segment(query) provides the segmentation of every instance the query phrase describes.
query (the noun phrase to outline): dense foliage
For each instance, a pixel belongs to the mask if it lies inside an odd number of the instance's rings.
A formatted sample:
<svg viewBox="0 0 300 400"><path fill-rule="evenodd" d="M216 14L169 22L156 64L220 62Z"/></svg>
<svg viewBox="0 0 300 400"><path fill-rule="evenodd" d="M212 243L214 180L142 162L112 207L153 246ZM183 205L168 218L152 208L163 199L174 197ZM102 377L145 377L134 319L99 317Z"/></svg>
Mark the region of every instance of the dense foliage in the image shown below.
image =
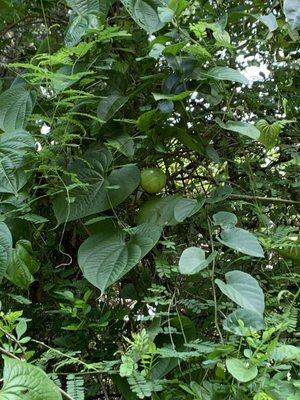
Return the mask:
<svg viewBox="0 0 300 400"><path fill-rule="evenodd" d="M183 400L296 400L300 398L299 297L300 292L299 179L300 98L299 59L300 0L215 0L1 0L0 5L0 274L1 283L0 342L2 383L0 398L4 400L62 400L122 399Z"/></svg>

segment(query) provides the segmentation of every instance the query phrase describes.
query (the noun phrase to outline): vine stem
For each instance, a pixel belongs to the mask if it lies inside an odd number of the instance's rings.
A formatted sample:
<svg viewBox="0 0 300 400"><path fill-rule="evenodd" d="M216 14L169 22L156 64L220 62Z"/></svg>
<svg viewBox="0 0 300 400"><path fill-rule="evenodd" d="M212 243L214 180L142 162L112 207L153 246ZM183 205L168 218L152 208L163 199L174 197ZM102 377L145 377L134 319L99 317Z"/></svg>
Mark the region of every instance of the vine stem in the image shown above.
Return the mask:
<svg viewBox="0 0 300 400"><path fill-rule="evenodd" d="M300 201L296 201L292 200L279 198L269 197L254 196L246 195L231 194L228 198L240 200L238 199L245 200L253 200L266 201L272 203L276 203L295 204L300 204Z"/></svg>
<svg viewBox="0 0 300 400"><path fill-rule="evenodd" d="M215 326L220 337L221 342L224 342L223 338L222 333L219 326L218 319L218 309L216 292L215 279L215 258L214 258L212 263L211 280L213 294L214 306L214 320ZM209 218L207 218L210 241L210 243L212 252L214 252L214 245L212 235L211 224Z"/></svg>

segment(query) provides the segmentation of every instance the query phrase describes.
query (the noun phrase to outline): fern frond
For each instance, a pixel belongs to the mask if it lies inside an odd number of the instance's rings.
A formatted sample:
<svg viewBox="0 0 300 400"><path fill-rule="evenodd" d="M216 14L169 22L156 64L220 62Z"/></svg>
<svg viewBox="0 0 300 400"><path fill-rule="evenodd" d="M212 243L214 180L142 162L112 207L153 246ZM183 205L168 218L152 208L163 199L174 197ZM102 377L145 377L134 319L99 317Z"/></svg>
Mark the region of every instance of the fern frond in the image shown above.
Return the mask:
<svg viewBox="0 0 300 400"><path fill-rule="evenodd" d="M82 376L75 375L70 373L67 377L66 387L67 393L71 396L73 400L83 400L85 399L84 388L84 381Z"/></svg>

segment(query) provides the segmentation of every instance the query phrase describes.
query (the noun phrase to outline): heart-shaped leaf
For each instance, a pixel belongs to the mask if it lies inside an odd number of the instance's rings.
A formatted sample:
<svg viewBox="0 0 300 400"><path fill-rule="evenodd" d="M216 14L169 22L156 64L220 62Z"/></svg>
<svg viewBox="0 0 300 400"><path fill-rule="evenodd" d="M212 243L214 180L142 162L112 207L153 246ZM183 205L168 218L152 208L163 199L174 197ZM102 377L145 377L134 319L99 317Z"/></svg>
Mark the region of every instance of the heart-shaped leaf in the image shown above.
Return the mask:
<svg viewBox="0 0 300 400"><path fill-rule="evenodd" d="M216 278L216 283L221 291L230 299L241 307L245 309L250 310L261 315L263 314L265 305L264 302L264 296L263 292L258 283L257 280L247 273L238 270L236 271L231 271L225 274L226 279L227 283L226 283Z"/></svg>
<svg viewBox="0 0 300 400"><path fill-rule="evenodd" d="M181 255L179 262L179 269L180 273L186 275L190 275L195 274L206 268L215 256L215 254L211 255L206 259L205 256L205 252L201 249L197 247L190 247L185 249Z"/></svg>
<svg viewBox="0 0 300 400"><path fill-rule="evenodd" d="M257 366L249 366L243 361L239 359L236 358L226 359L226 366L229 373L236 379L240 382L248 382L252 380L256 377L258 373L258 369Z"/></svg>
<svg viewBox="0 0 300 400"><path fill-rule="evenodd" d="M221 239L218 240L223 244L233 249L248 255L255 257L264 257L264 253L262 248L256 237L251 233L241 228L231 228L229 229L224 229L221 234Z"/></svg>
<svg viewBox="0 0 300 400"><path fill-rule="evenodd" d="M112 159L111 153L106 149L102 147L86 151L82 159L74 161L69 167L69 172L76 175L83 185L75 188L69 191L69 196L75 200L68 204L66 193L61 193L55 198L53 202L55 214L59 223L66 221L70 221L81 218L104 211L116 206L125 200L138 186L140 178L139 169L134 165L129 165L113 170L108 176L108 170L110 166ZM65 183L70 183L70 180Z"/></svg>
<svg viewBox="0 0 300 400"><path fill-rule="evenodd" d="M168 225L173 226L183 221L187 218L193 215L203 206L204 202L202 201L198 201L195 199L185 198L180 196L174 195L176 196L169 196L157 198L152 199L143 204L138 213L137 220L138 224L147 223L151 223L158 224L163 226Z"/></svg>
<svg viewBox="0 0 300 400"><path fill-rule="evenodd" d="M103 292L112 284L117 281L134 267L155 245L159 239L162 230L158 226L150 224L143 224L126 231L118 229L113 230L111 229L106 230L104 229L98 234L90 236L79 248L78 257L78 262L87 280ZM131 235L128 241L126 233Z"/></svg>
<svg viewBox="0 0 300 400"><path fill-rule="evenodd" d="M254 312L251 310L241 308L234 311L224 320L223 325L224 329L237 335L242 336L246 333L248 333L250 328L254 329L258 331L264 329L264 322L262 316L256 312ZM239 322L242 321L242 324Z"/></svg>
<svg viewBox="0 0 300 400"><path fill-rule="evenodd" d="M217 225L219 225L222 229L226 229L234 227L237 223L237 218L235 214L229 212L225 212L221 211L213 215L214 224Z"/></svg>

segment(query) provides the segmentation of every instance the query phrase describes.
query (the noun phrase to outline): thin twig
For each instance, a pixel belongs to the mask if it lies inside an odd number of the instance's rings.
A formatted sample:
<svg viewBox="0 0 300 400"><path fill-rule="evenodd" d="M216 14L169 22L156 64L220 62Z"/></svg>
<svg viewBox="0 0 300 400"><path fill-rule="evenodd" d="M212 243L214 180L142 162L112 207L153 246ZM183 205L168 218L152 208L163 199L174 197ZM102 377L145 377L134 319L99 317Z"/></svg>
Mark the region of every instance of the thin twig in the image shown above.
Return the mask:
<svg viewBox="0 0 300 400"><path fill-rule="evenodd" d="M3 332L6 337L12 341L17 344L17 345L20 349L22 353L22 358L24 359L26 358L25 354L25 350L19 341L12 335L6 331L1 327L0 326L0 331Z"/></svg>
<svg viewBox="0 0 300 400"><path fill-rule="evenodd" d="M215 326L220 337L221 342L223 342L223 337L218 322L218 309L216 292L215 281L215 257L212 262L211 281L213 294L214 306L214 318ZM214 251L214 245L212 236L211 225L209 218L207 219L211 248L213 254Z"/></svg>
<svg viewBox="0 0 300 400"><path fill-rule="evenodd" d="M248 200L252 201L253 200L265 201L271 203L276 203L295 204L300 204L300 201L296 201L292 200L279 198L269 197L253 196L245 195L231 194L229 197L232 199Z"/></svg>
<svg viewBox="0 0 300 400"><path fill-rule="evenodd" d="M3 349L5 348L0 347L0 353L1 353L11 358L18 360L20 360L19 358L7 350Z"/></svg>

